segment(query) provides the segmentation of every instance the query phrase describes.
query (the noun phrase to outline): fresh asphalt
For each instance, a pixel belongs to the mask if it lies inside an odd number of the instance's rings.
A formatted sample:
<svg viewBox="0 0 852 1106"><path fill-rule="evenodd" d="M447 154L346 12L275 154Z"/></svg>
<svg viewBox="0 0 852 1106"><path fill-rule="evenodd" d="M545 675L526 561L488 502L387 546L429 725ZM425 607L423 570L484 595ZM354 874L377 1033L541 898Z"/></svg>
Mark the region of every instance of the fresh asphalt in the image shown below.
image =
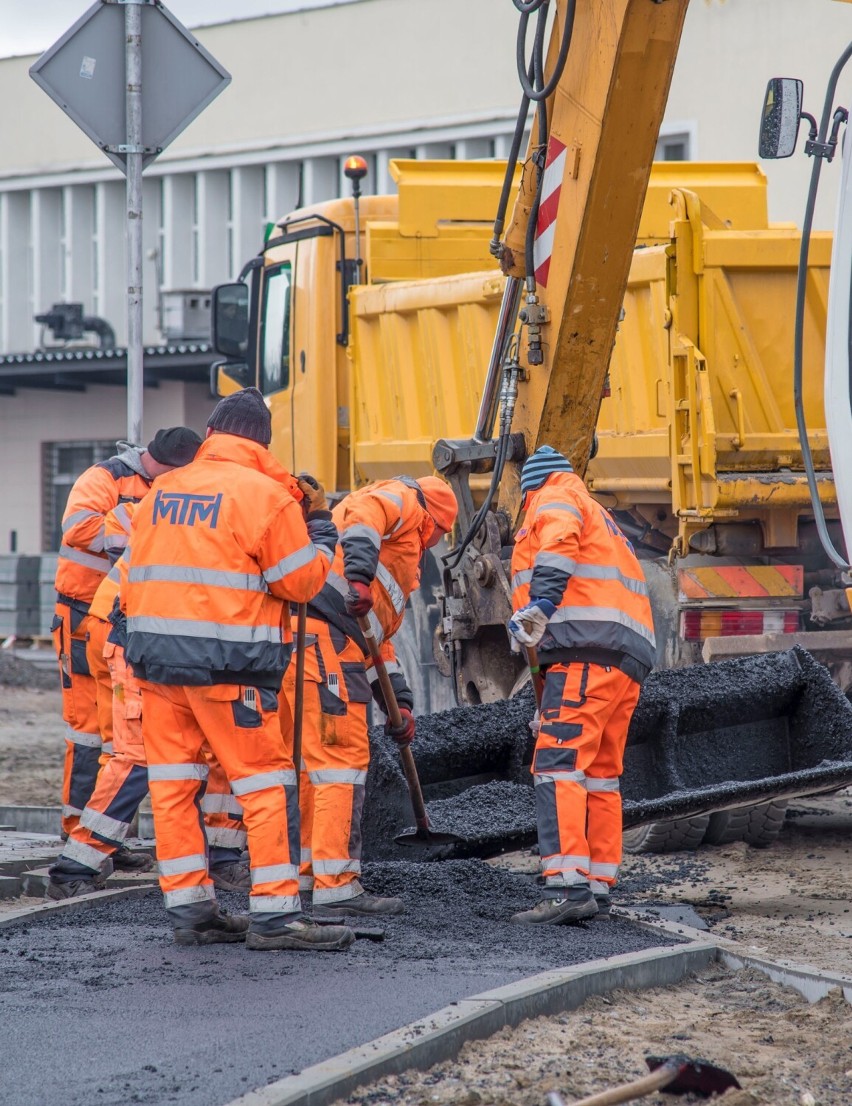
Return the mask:
<svg viewBox="0 0 852 1106"><path fill-rule="evenodd" d="M575 927L518 927L508 924L509 914L538 900L534 881L473 860L431 864L385 863L368 866L364 879L373 890L406 896L407 915L385 920L386 940L381 944L360 940L346 953L325 954L248 952L241 944L179 949L172 943L158 893L0 930L0 1010L4 1019L0 1103L18 1106L122 1106L132 1103L178 1103L182 1106L214 1106L418 1019L458 999L544 970L671 943L624 920L598 921ZM220 896L230 911L246 907L243 895Z"/></svg>

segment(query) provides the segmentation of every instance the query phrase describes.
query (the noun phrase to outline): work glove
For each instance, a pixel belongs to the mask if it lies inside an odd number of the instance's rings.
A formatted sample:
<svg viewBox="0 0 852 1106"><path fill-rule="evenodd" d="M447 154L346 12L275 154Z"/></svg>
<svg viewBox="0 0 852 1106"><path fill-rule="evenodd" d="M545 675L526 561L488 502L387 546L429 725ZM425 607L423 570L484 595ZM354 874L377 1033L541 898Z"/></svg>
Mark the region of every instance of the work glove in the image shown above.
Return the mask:
<svg viewBox="0 0 852 1106"><path fill-rule="evenodd" d="M345 599L346 612L353 617L365 617L373 607L373 600L371 590L369 585L360 581L346 580L349 589Z"/></svg>
<svg viewBox="0 0 852 1106"><path fill-rule="evenodd" d="M541 720L540 711L536 710L533 718L529 723L529 728L537 741L539 734L541 727Z"/></svg>
<svg viewBox="0 0 852 1106"><path fill-rule="evenodd" d="M304 497L303 504L307 514L319 511L328 511L328 505L323 486L312 476L305 472L301 472L297 479L298 486Z"/></svg>
<svg viewBox="0 0 852 1106"><path fill-rule="evenodd" d="M399 707L403 725L399 730L394 730L389 719L386 721L384 729L386 734L390 736L399 746L409 746L415 737L416 725L414 717L410 709L406 707Z"/></svg>
<svg viewBox="0 0 852 1106"><path fill-rule="evenodd" d="M507 624L508 631L512 638L522 646L531 647L538 645L556 608L553 603L545 599L532 600L529 604L515 612Z"/></svg>

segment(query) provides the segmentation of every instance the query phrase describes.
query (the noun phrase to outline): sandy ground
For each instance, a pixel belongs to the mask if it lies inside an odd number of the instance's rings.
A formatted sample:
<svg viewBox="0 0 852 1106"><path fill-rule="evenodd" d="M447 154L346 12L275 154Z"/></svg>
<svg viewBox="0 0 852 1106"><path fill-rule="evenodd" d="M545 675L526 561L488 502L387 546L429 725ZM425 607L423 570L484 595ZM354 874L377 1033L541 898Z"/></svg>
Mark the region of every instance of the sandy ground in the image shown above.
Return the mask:
<svg viewBox="0 0 852 1106"><path fill-rule="evenodd" d="M737 1077L743 1090L731 1090L719 1101L731 1106L847 1106L852 1099L852 1008L835 992L811 1006L796 991L776 986L754 970L733 973L715 965L677 987L590 998L579 1009L554 1017L529 1020L486 1041L465 1044L458 1058L421 1073L414 1071L386 1079L356 1092L346 1101L361 1106L444 1106L543 1106L547 1093L557 1091L567 1103L646 1074L644 1055L688 1054L725 1068ZM640 1100L649 1106L700 1101L697 1097L654 1094Z"/></svg>
<svg viewBox="0 0 852 1106"><path fill-rule="evenodd" d="M63 738L64 726L61 716L61 695L59 691L0 686L0 804L59 806L61 802L62 767L65 747Z"/></svg>

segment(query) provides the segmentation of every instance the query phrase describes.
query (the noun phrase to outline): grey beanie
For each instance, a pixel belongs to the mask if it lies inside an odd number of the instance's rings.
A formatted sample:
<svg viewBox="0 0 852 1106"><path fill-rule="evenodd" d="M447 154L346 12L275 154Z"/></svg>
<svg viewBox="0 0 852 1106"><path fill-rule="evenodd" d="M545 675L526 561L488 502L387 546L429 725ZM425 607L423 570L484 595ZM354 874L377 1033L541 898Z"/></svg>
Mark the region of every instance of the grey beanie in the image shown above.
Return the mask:
<svg viewBox="0 0 852 1106"><path fill-rule="evenodd" d="M263 399L262 393L255 387L243 389L224 398L217 404L207 423L209 429L246 438L268 447L271 441L271 415Z"/></svg>

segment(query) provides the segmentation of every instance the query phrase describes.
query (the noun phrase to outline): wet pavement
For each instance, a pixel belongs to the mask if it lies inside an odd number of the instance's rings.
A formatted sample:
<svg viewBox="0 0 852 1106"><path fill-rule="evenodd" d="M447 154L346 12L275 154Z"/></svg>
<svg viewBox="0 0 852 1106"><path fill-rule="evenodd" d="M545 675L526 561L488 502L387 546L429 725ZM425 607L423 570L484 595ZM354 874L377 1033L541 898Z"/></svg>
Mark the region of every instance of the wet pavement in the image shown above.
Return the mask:
<svg viewBox="0 0 852 1106"><path fill-rule="evenodd" d="M28 1106L61 1103L65 1106L125 1106L129 1103L179 1103L183 1106L219 1106L244 1093L421 1017L452 1001L547 969L662 945L669 940L621 919L568 927L512 927L509 914L538 900L533 880L471 860L438 864L386 863L367 866L364 879L372 891L406 896L408 914L385 920L386 940L381 944L359 940L347 954L251 953L239 945L179 948L172 944L158 893L133 901L121 901L0 931L0 1010L3 1016L3 1075L0 1102ZM245 907L243 895L219 896L229 910Z"/></svg>

